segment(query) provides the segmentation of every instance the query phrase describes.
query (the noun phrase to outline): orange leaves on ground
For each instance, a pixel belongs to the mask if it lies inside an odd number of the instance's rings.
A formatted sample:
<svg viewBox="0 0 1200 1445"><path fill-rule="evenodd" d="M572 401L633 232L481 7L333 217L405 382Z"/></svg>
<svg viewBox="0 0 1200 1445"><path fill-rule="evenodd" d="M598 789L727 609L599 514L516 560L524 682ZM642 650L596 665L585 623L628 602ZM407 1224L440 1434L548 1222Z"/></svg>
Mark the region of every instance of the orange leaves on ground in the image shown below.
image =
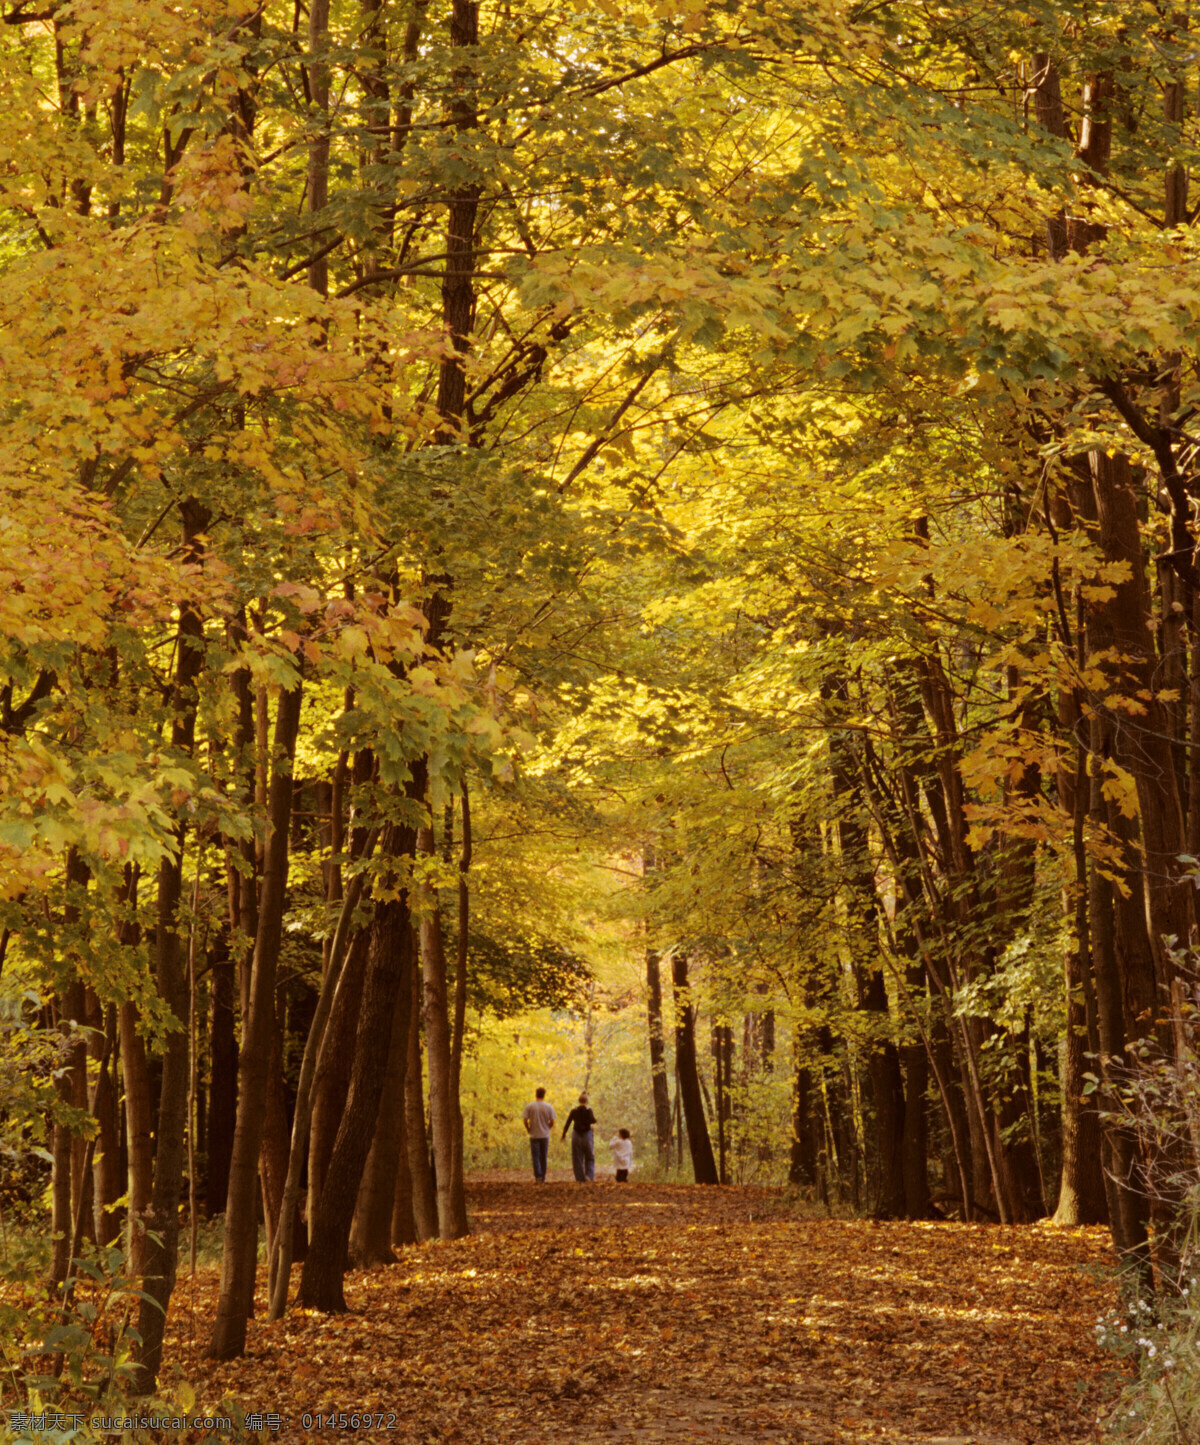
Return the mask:
<svg viewBox="0 0 1200 1445"><path fill-rule="evenodd" d="M1089 1440L1112 1364L1093 1347L1092 1326L1112 1295L1091 1268L1108 1257L1104 1232L798 1218L789 1212L779 1191L658 1185L534 1186L514 1180L472 1184L472 1238L408 1250L395 1268L350 1277L346 1294L356 1312L339 1318L294 1312L275 1325L252 1324L248 1357L219 1366L199 1358L210 1322L216 1279L202 1276L195 1345L177 1338L171 1354L209 1408L229 1391L249 1410L280 1412L300 1439L303 1416L359 1412L358 1440L496 1442L745 1440L812 1442L955 1440L1036 1445ZM173 1331L188 1332L185 1279ZM303 1432L303 1438L335 1438L346 1433L336 1425Z"/></svg>

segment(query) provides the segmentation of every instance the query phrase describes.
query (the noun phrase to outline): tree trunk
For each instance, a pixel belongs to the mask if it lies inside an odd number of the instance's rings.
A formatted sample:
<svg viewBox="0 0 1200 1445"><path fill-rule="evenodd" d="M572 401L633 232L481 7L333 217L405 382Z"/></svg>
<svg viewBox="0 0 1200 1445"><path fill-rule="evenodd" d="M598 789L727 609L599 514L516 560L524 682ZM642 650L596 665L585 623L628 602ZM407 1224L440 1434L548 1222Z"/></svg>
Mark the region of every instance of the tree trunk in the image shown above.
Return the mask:
<svg viewBox="0 0 1200 1445"><path fill-rule="evenodd" d="M461 1181L464 1142L464 1124L461 1103L461 1076L465 1034L469 948L470 903L468 877L473 848L469 794L464 780L461 791L462 842L458 871L458 906L453 1017L451 1033L450 1088L453 1133L452 1156L457 1162Z"/></svg>
<svg viewBox="0 0 1200 1445"><path fill-rule="evenodd" d="M811 1071L801 1062L802 1054L798 1038L794 1046L796 1060L794 1070L791 1115L791 1133L789 1167L789 1182L800 1187L812 1187L816 1182L815 1160L812 1155L810 1120L812 1086Z"/></svg>
<svg viewBox="0 0 1200 1445"><path fill-rule="evenodd" d="M1064 960L1067 992L1067 1008L1061 1088L1062 1094L1062 1163L1059 1193L1052 1224L1069 1227L1108 1223L1108 1210L1101 1167L1101 1136L1100 1121L1094 1095L1084 1096L1084 1057L1086 1038L1084 1007L1079 995L1082 989L1083 969L1078 951L1070 948Z"/></svg>
<svg viewBox="0 0 1200 1445"><path fill-rule="evenodd" d="M905 1217L903 1141L905 1109L904 1086L898 1051L892 1037L886 986L879 958L879 924L874 869L864 822L864 802L856 740L838 724L850 698L844 678L828 679L822 690L828 719L832 790L836 807L840 870L846 897L849 937L859 991L858 1007L870 1017L866 1036L879 1170L879 1188L874 1213L877 1218L892 1219Z"/></svg>
<svg viewBox="0 0 1200 1445"><path fill-rule="evenodd" d="M235 967L229 953L228 938L222 932L210 952L211 983L210 1064L211 1071L206 1140L207 1163L206 1196L207 1211L210 1216L221 1213L225 1207L228 1189L229 1167L236 1121L238 1052L235 1031Z"/></svg>
<svg viewBox="0 0 1200 1445"><path fill-rule="evenodd" d="M276 1320L285 1313L293 1255L293 1238L298 1230L298 1204L311 1131L312 1100L316 1080L330 1045L329 1023L347 979L349 940L354 912L366 882L366 872L359 872L351 881L342 898L337 923L325 950L325 965L321 986L309 1026L298 1078L285 1183L280 1215L280 1226L269 1259L269 1320ZM358 840L356 857L365 858L372 853L379 830L371 830ZM310 1187L311 1205L315 1213L316 1197ZM338 829L335 822L332 841L338 842Z"/></svg>
<svg viewBox="0 0 1200 1445"><path fill-rule="evenodd" d="M309 147L307 179L307 199L310 214L317 215L328 203L328 186L330 155L329 112L330 88L330 69L325 54L330 11L330 0L310 0L308 48L312 58L307 67L308 91L316 114L317 126ZM308 281L311 289L324 297L328 292L328 262L322 255L308 266Z"/></svg>
<svg viewBox="0 0 1200 1445"><path fill-rule="evenodd" d="M208 1356L227 1360L244 1352L247 1321L252 1313L258 1239L256 1188L264 1118L264 1104L275 1009L275 980L282 933L289 860L288 838L293 795L293 773L301 710L302 688L299 678L293 688L279 695L274 742L275 757L268 803L269 831L265 851L259 923L251 975L249 1008L239 1063L238 1109L231 1160L220 1296L214 1331L208 1346Z"/></svg>
<svg viewBox="0 0 1200 1445"><path fill-rule="evenodd" d="M314 1081L308 1164L308 1219L310 1238L317 1203L324 1185L333 1148L349 1091L355 1039L370 944L370 929L362 929L355 934L343 967L344 976L340 983L327 1026L328 1042L322 1044L320 1061Z"/></svg>
<svg viewBox="0 0 1200 1445"><path fill-rule="evenodd" d="M138 1030L138 1013L134 1003L126 1002L119 1007L119 1024L128 1170L129 1203L127 1217L129 1273L134 1278L141 1277L145 1268L145 1231L153 1180L153 1115L149 1069L144 1040Z"/></svg>
<svg viewBox="0 0 1200 1445"><path fill-rule="evenodd" d="M899 1052L890 1038L874 1045L869 1058L869 1071L875 1120L875 1134L879 1168L879 1190L873 1213L875 1218L892 1219L908 1217L904 1171L906 1103ZM885 1019L888 1015L887 994L881 969L870 969L862 1005L865 1010Z"/></svg>
<svg viewBox="0 0 1200 1445"><path fill-rule="evenodd" d="M459 1104L453 1093L445 959L439 907L435 889L422 888L422 914L420 922L420 947L423 984L423 1012L429 1073L430 1119L434 1158L439 1236L444 1239L459 1238L468 1233L461 1153L456 1154L454 1116ZM432 829L421 829L417 849L428 856L434 851Z"/></svg>
<svg viewBox="0 0 1200 1445"><path fill-rule="evenodd" d="M717 1127L718 1149L717 1153L719 1183L730 1184L728 1158L730 1141L728 1137L727 1125L730 1115L730 1098L729 1094L733 1047L731 1026L714 1023L712 1027L711 1044L714 1065L715 1119Z"/></svg>
<svg viewBox="0 0 1200 1445"><path fill-rule="evenodd" d="M1119 906L1128 905L1121 887L1113 883L1107 868L1091 867L1088 871L1088 905L1090 952L1095 984L1102 1077L1105 1083L1103 1106L1116 1112L1115 1091L1106 1060L1123 1058L1127 1032L1120 954L1137 947L1142 955L1139 971L1144 972L1151 960L1143 919L1127 918L1122 926ZM1107 1160L1105 1183L1113 1242L1123 1259L1144 1277L1148 1272L1147 1204L1138 1184L1136 1144L1129 1132L1118 1124L1105 1129ZM1094 817L1103 825L1112 821L1103 791L1104 778L1097 767L1091 777L1090 806ZM1091 751L1094 758L1104 757L1107 719L1093 714L1091 725Z"/></svg>
<svg viewBox="0 0 1200 1445"><path fill-rule="evenodd" d="M1057 787L1061 804L1072 820L1074 887L1064 891L1064 906L1075 933L1064 957L1066 1013L1061 1084L1062 1159L1058 1199L1052 1223L1068 1227L1108 1222L1108 1206L1101 1164L1101 1127L1095 1094L1084 1096L1084 1048L1098 1054L1099 1042L1093 997L1090 1012L1087 1001L1091 983L1087 861L1083 832L1088 807L1087 749L1079 740L1074 767L1060 766ZM1065 693L1060 700L1060 723L1063 733L1079 738L1084 719L1077 699Z"/></svg>
<svg viewBox="0 0 1200 1445"><path fill-rule="evenodd" d="M283 1071L283 1046L286 1023L286 1014L284 1002L277 987L273 1012L264 1105L263 1134L260 1148L259 1171L269 1255L277 1233L288 1167L289 1133Z"/></svg>
<svg viewBox="0 0 1200 1445"><path fill-rule="evenodd" d="M138 1391L150 1394L158 1379L169 1300L174 1287L178 1253L179 1207L184 1175L190 1073L189 990L177 917L181 894L185 824L176 829L175 851L163 859L159 865L155 947L158 994L173 1018L163 1050L153 1179L144 1247L143 1297L139 1307ZM198 612L187 601L181 604L177 636L171 741L175 751L189 756L194 749L198 681L204 666L203 622ZM201 559L203 534L212 517L208 510L192 498L180 503L184 558L195 566Z"/></svg>
<svg viewBox="0 0 1200 1445"><path fill-rule="evenodd" d="M392 1223L401 1153L404 1146L404 1089L407 1071L409 1026L412 998L411 926L407 926L409 956L404 966L398 988L391 1029L391 1037L376 1123L358 1194L349 1242L349 1257L357 1267L366 1268L396 1262L392 1247Z"/></svg>
<svg viewBox="0 0 1200 1445"><path fill-rule="evenodd" d="M423 1241L437 1237L437 1204L425 1123L425 1093L423 1079L421 1040L421 1009L413 1007L409 1027L407 1067L404 1096L405 1108L405 1135L411 1192L409 1203L417 1239ZM414 949L414 1000L421 998L422 984L419 962ZM403 1225L404 1207L398 1203L394 1215L394 1233L397 1223Z"/></svg>
<svg viewBox="0 0 1200 1445"><path fill-rule="evenodd" d="M652 1092L659 1163L664 1168L669 1166L671 1145L671 1105L667 1069L662 1004L662 988L659 956L656 950L646 949L645 954L647 988L649 1041L652 1084Z"/></svg>
<svg viewBox="0 0 1200 1445"><path fill-rule="evenodd" d="M414 1207L414 1187L410 1159L408 1135L408 1097L402 1097L402 1109L398 1123L399 1130L396 1172L390 1222L390 1241L393 1247L403 1247L419 1242ZM409 1082L408 1059L408 1045L411 1032L411 1015L418 1011L410 1006L409 1026L402 1044L405 1068L404 1091L406 1096ZM434 1200L433 1211L435 1216L436 1204Z"/></svg>
<svg viewBox="0 0 1200 1445"><path fill-rule="evenodd" d="M103 1011L103 1032L91 1035L88 1052L98 1068L95 1091L98 1137L93 1169L94 1231L96 1240L103 1245L111 1245L121 1236L121 1218L116 1202L125 1191L121 1175L117 1092L115 1079L117 1025L115 1004ZM100 1005L96 999L96 1010L100 1015Z"/></svg>
<svg viewBox="0 0 1200 1445"><path fill-rule="evenodd" d="M719 1184L719 1176L705 1117L695 1043L695 1011L689 997L687 955L680 949L671 956L675 1014L675 1046L680 1095L692 1162L694 1179L697 1184Z"/></svg>
<svg viewBox="0 0 1200 1445"><path fill-rule="evenodd" d="M347 1263L351 1224L379 1110L398 999L406 970L411 967L411 924L406 895L376 903L348 1098L313 1221L298 1294L299 1305L328 1312L344 1312L343 1279ZM390 824L384 847L391 857L412 856L413 830Z"/></svg>
<svg viewBox="0 0 1200 1445"><path fill-rule="evenodd" d="M50 1292L60 1292L70 1272L73 1225L72 1194L73 1133L64 1122L56 1120L51 1127L51 1228L52 1250L47 1284ZM78 1048L74 1043L65 1045L64 1052L71 1062L55 1078L55 1090L62 1105L71 1108L77 1107L75 1081L79 1071L77 1059ZM53 1009L56 1023L63 1028L72 1018L73 996L82 990L81 983L70 986L66 996L55 1001Z"/></svg>
<svg viewBox="0 0 1200 1445"><path fill-rule="evenodd" d="M1115 720L1109 738L1112 758L1136 780L1144 853L1144 887L1152 953L1152 973L1129 979L1126 988L1137 1008L1126 1016L1131 1025L1149 1008L1148 1021L1155 1017L1154 1010L1167 999L1175 967L1164 939L1188 940L1194 922L1190 887L1178 858L1187 848L1166 717L1157 693L1156 664L1132 476L1127 457L1097 451L1088 454L1098 520L1097 541L1106 560L1126 562L1130 577L1114 585L1110 599L1095 605L1104 612L1104 628L1121 661L1108 664L1113 692L1138 698L1142 711L1136 719L1122 713Z"/></svg>

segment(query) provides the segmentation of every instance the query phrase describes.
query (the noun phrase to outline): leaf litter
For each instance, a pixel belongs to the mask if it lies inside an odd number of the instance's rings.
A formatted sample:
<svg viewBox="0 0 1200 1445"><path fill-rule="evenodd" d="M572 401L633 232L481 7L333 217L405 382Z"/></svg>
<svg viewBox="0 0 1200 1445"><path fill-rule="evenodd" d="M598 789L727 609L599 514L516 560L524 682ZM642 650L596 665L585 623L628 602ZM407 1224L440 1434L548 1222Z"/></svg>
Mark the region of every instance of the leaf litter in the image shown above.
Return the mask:
<svg viewBox="0 0 1200 1445"><path fill-rule="evenodd" d="M878 1440L896 1445L1054 1445L1095 1440L1098 1413L1119 1385L1113 1361L1093 1344L1095 1319L1114 1303L1107 1231L797 1217L781 1190L630 1183L533 1185L515 1174L478 1177L468 1185L472 1236L406 1249L395 1266L346 1277L347 1315L295 1311L268 1325L261 1285L246 1356L226 1363L203 1359L219 1283L216 1269L198 1271L191 1310L186 1277L168 1330L167 1356L209 1410L231 1396L247 1411L278 1413L284 1423L263 1439L444 1442L448 1445L557 1445L561 1442L775 1441L811 1445Z"/></svg>

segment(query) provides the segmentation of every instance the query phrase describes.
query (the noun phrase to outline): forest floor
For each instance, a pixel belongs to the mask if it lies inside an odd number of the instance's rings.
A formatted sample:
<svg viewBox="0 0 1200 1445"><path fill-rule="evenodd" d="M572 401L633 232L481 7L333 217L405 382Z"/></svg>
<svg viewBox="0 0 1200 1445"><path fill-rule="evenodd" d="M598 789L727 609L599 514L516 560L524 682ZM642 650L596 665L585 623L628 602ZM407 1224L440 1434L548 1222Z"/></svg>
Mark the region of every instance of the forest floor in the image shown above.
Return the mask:
<svg viewBox="0 0 1200 1445"><path fill-rule="evenodd" d="M572 1445L576 1442L768 1441L815 1445L866 1441L908 1445L1054 1445L1095 1440L1097 1415L1119 1384L1114 1361L1093 1346L1095 1320L1114 1300L1103 1272L1111 1259L1105 1231L860 1221L796 1216L779 1190L601 1182L589 1188L553 1178L544 1188L515 1173L477 1177L468 1184L471 1237L412 1249L396 1267L348 1276L344 1317L294 1312L275 1324L251 1323L247 1356L221 1365L201 1358L215 1308L216 1270L180 1275L167 1356L209 1410L228 1394L249 1411L276 1412L285 1422L262 1439L443 1442L447 1445ZM372 1423L316 1425L304 1416L370 1412Z"/></svg>

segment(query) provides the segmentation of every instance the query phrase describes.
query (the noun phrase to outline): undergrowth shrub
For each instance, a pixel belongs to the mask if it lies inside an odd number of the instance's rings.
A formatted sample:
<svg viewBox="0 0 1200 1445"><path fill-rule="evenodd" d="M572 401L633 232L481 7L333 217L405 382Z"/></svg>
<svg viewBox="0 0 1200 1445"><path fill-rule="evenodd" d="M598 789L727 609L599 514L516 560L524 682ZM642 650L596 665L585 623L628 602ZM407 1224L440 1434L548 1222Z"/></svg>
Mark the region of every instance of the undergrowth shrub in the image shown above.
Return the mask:
<svg viewBox="0 0 1200 1445"><path fill-rule="evenodd" d="M61 1290L47 1290L42 1251L23 1242L22 1233L9 1240L0 1271L0 1411L4 1412L0 1438L15 1442L86 1441L120 1438L132 1441L170 1439L180 1442L215 1433L196 1430L195 1396L190 1387L182 1383L151 1398L137 1396L135 1350L140 1341L134 1323L144 1293L125 1275L123 1253L119 1247L95 1247L73 1261L73 1271ZM221 1411L222 1423L214 1438L231 1438L241 1433L240 1412ZM142 1423L171 1421L170 1425Z"/></svg>
<svg viewBox="0 0 1200 1445"><path fill-rule="evenodd" d="M1150 1251L1154 1269L1123 1275L1123 1305L1096 1322L1097 1342L1129 1364L1135 1373L1108 1416L1107 1438L1136 1445L1189 1445L1200 1440L1200 1070L1200 981L1191 959L1183 962L1167 1020L1172 1044L1169 1052L1150 1039L1133 1047L1128 1065L1108 1060L1105 1122L1130 1133L1136 1141L1139 1187L1150 1202L1154 1228Z"/></svg>

